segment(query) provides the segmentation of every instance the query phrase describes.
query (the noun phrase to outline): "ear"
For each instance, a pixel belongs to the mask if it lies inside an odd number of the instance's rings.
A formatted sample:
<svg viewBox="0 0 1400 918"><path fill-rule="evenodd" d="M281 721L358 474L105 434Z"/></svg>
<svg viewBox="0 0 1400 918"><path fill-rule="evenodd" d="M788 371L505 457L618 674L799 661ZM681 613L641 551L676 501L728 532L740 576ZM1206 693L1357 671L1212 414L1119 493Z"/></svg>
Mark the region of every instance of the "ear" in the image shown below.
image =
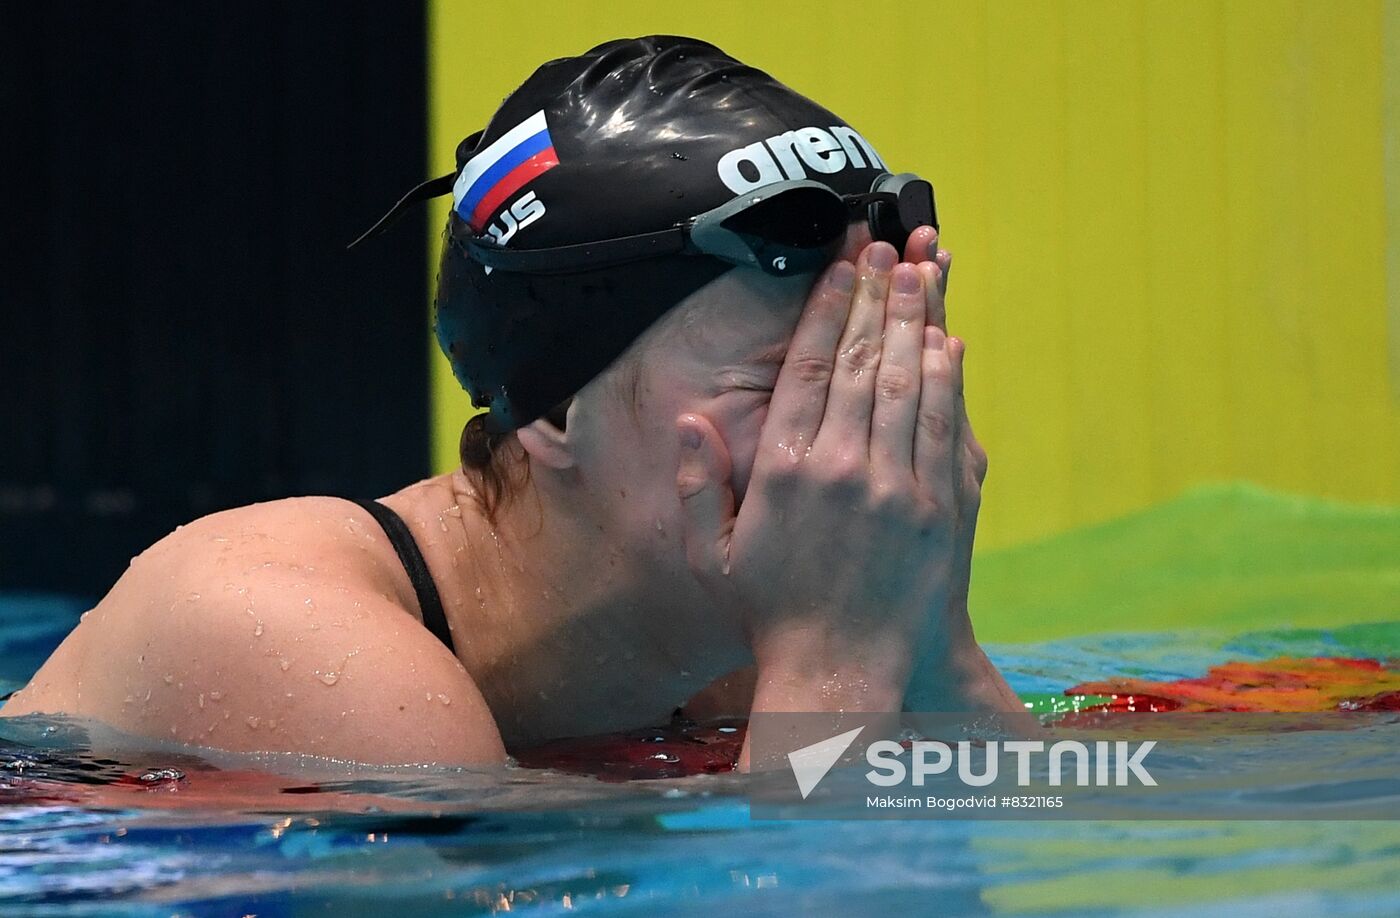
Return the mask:
<svg viewBox="0 0 1400 918"><path fill-rule="evenodd" d="M550 468L561 470L573 467L576 463L572 441L566 429L561 429L545 416L519 428L516 432L519 443L529 456L532 463L541 463ZM569 414L573 414L574 404L569 406ZM573 426L566 419L565 428Z"/></svg>

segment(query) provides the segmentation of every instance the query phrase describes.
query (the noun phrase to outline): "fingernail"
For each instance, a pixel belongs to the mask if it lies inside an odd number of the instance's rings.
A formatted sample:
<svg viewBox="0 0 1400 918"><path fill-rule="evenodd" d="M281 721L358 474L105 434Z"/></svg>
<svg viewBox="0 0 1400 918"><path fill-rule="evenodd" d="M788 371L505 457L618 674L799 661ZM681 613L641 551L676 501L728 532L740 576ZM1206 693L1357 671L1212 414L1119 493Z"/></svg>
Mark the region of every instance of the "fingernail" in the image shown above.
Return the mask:
<svg viewBox="0 0 1400 918"><path fill-rule="evenodd" d="M889 271L896 265L898 256L893 246L884 242L879 242L872 246L868 256L868 261L871 267L880 271Z"/></svg>
<svg viewBox="0 0 1400 918"><path fill-rule="evenodd" d="M698 449L701 443L701 437L698 431L691 427L684 427L680 429L680 443L683 448L693 450Z"/></svg>
<svg viewBox="0 0 1400 918"><path fill-rule="evenodd" d="M897 292L905 294L917 293L920 288L920 279L917 269L911 264L903 263L896 266L893 273L892 282L893 289Z"/></svg>
<svg viewBox="0 0 1400 918"><path fill-rule="evenodd" d="M855 279L855 268L849 261L839 260L831 268L828 274L828 282L832 288L843 293L849 293L854 289Z"/></svg>

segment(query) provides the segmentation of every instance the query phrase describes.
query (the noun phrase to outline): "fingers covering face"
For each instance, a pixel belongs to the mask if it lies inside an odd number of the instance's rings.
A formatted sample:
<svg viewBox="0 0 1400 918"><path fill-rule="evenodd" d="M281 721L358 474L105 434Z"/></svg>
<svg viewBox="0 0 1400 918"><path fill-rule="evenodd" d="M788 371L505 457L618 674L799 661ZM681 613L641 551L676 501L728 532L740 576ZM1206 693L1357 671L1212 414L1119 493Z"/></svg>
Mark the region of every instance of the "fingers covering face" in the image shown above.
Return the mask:
<svg viewBox="0 0 1400 918"><path fill-rule="evenodd" d="M947 345L947 337L938 326L930 325L924 327L922 363L922 383L914 445L914 470L923 494L937 506L951 509L954 505L954 485L956 433L956 401L962 384L960 361L955 360Z"/></svg>
<svg viewBox="0 0 1400 918"><path fill-rule="evenodd" d="M880 477L894 476L903 481L913 480L913 444L922 380L922 347L926 308L923 278L915 265L903 263L895 267L886 306L882 353L876 377L873 415L870 430L870 457L872 470Z"/></svg>
<svg viewBox="0 0 1400 918"><path fill-rule="evenodd" d="M825 412L835 355L849 310L856 281L856 267L847 261L839 259L830 266L814 288L796 328L777 379L764 426L759 462L778 451L799 459L812 444Z"/></svg>
<svg viewBox="0 0 1400 918"><path fill-rule="evenodd" d="M813 448L834 455L867 458L877 371L879 366L891 272L899 255L889 243L876 242L864 250L858 263L858 278L845 327L837 347L826 406Z"/></svg>
<svg viewBox="0 0 1400 918"><path fill-rule="evenodd" d="M937 248L937 234L925 227L924 254L934 251L935 260L896 264L898 253L887 243L873 243L861 252L856 265L842 259L832 264L813 288L792 339L770 403L757 463L802 459L815 449L852 462L869 461L873 471L919 481L931 500L951 500L951 475L962 470L954 468L961 376L960 345L948 346L943 308L948 252Z"/></svg>
<svg viewBox="0 0 1400 918"><path fill-rule="evenodd" d="M924 261L917 266L924 282L926 303L925 318L926 322L939 328L947 335L946 300L946 288L947 280L946 273L934 261Z"/></svg>

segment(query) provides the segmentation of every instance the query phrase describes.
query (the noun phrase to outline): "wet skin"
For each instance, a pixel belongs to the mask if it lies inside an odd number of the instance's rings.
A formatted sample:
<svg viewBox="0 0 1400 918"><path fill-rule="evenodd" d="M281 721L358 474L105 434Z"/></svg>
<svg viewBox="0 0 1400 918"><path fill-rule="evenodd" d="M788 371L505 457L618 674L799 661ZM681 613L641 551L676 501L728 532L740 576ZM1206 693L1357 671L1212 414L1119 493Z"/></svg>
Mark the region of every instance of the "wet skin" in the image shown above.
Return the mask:
<svg viewBox="0 0 1400 918"><path fill-rule="evenodd" d="M532 480L492 523L476 510L471 482L460 471L419 482L383 499L407 520L439 588L457 647L456 658L423 627L411 585L381 530L361 508L331 497L293 498L214 514L183 527L143 553L2 714L64 713L97 719L131 733L234 750L294 751L368 762L494 762L529 743L663 722L690 698L696 713L910 707L949 710L1014 709L1016 701L973 640L966 602L973 534L986 462L960 399L962 343L944 334L948 258L928 228L912 236L900 266L857 226L850 234L835 272L863 276L844 297L839 285L731 272L663 319L635 345L639 369L631 396L619 400L618 372L611 368L576 396L565 432L541 420L521 430L516 448L529 454ZM774 456L813 460L787 476L789 503L775 504ZM788 361L794 343L827 348L833 370L823 381L813 361ZM731 575L713 573L721 533L736 540ZM857 533L849 545L804 543L803 533ZM686 451L678 438L677 423L701 428L703 449ZM784 527L782 514L803 518L802 527ZM743 551L770 543L782 552ZM914 384L889 388L894 375Z"/></svg>

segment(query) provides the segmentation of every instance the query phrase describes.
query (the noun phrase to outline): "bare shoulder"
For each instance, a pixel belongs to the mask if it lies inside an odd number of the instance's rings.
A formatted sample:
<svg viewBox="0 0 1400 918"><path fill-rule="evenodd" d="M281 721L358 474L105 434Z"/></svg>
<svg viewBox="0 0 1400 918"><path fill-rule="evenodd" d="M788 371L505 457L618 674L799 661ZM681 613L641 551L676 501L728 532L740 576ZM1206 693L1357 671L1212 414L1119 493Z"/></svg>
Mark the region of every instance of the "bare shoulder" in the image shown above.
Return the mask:
<svg viewBox="0 0 1400 918"><path fill-rule="evenodd" d="M297 497L214 514L184 526L144 552L3 713L65 713L97 719L129 732L238 751L290 751L377 763L426 762L459 763L501 761L505 754L492 714L466 669L396 599L383 535L365 515L343 499Z"/></svg>

